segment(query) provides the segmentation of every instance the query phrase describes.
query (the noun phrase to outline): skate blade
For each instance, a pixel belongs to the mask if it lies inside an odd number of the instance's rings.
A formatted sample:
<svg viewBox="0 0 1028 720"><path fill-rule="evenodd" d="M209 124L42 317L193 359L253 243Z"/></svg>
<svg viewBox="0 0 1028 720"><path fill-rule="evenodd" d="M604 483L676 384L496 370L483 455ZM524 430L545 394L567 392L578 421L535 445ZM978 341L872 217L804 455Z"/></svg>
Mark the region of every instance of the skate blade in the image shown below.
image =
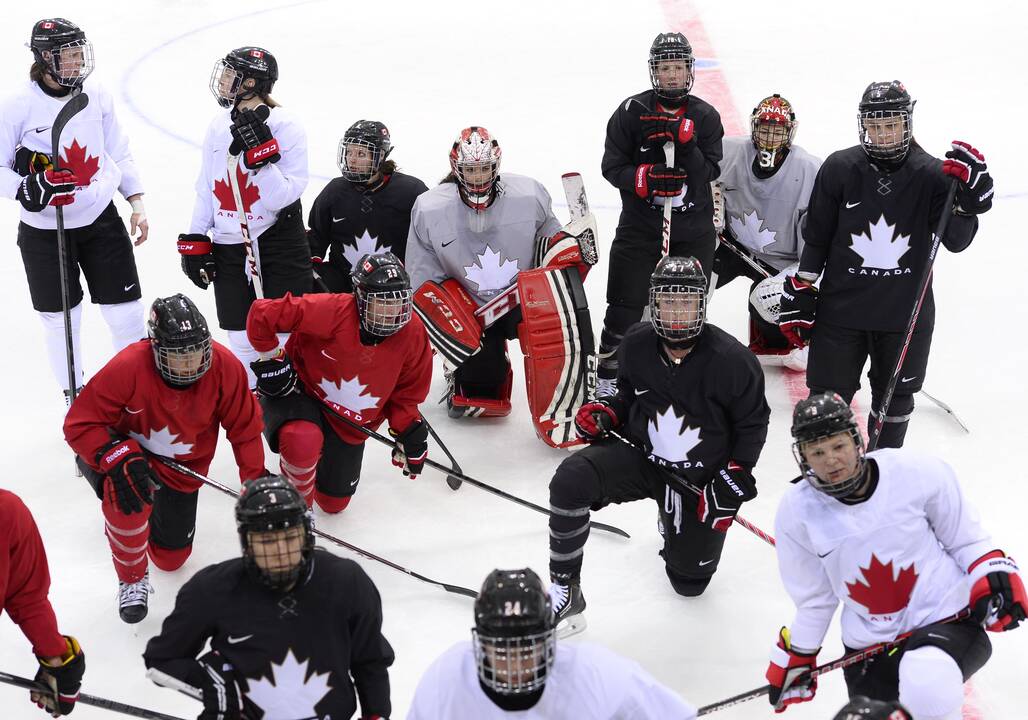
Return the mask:
<svg viewBox="0 0 1028 720"><path fill-rule="evenodd" d="M564 639L582 632L586 629L587 625L585 617L581 614L571 615L566 617L558 623L556 630L556 635L558 639Z"/></svg>

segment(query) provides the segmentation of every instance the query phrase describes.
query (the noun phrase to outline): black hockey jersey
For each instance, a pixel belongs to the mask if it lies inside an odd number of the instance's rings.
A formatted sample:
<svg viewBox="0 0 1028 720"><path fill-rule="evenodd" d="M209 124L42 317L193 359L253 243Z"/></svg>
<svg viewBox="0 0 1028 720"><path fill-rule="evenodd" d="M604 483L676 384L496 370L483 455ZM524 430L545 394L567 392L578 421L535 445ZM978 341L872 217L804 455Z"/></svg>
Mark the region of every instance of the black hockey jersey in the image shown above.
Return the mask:
<svg viewBox="0 0 1028 720"><path fill-rule="evenodd" d="M660 106L654 92L649 90L628 98L619 105L608 122L601 169L605 178L620 191L623 207L619 221L618 237L632 237L660 243L663 206L654 205L638 196L635 191L635 174L639 165L665 163L665 157L660 145L643 143L640 115L656 112L674 113L677 108ZM719 177L724 130L719 113L706 101L690 94L684 109L684 116L695 122L694 140L686 145L675 144L675 165L685 170L688 176L684 196L674 199L675 218L671 225L672 241L688 240L695 222L710 226L714 214L710 183Z"/></svg>
<svg viewBox="0 0 1028 720"><path fill-rule="evenodd" d="M239 557L201 569L180 589L173 612L164 621L161 633L148 642L143 656L146 666L187 682L207 642L232 664L243 693L247 717L278 717L347 720L355 714L359 694L362 716L389 717L391 710L388 668L394 660L393 650L381 631L382 618L381 599L373 583L357 563L316 548L312 570L307 580L287 593L278 593L252 581Z"/></svg>
<svg viewBox="0 0 1028 720"><path fill-rule="evenodd" d="M627 332L619 348L618 392L614 399L615 411L632 439L650 453L650 459L680 475L696 487L706 485L731 459L750 469L756 464L766 439L770 410L765 398L764 376L756 357L741 343L719 328L708 323L691 352L678 364L673 363L664 351L661 341L649 323L638 323Z"/></svg>
<svg viewBox="0 0 1028 720"><path fill-rule="evenodd" d="M317 197L310 211L308 238L313 256L326 259L328 268L322 263L320 272L333 292L352 292L351 269L365 254L390 251L404 261L412 207L417 196L427 190L426 185L415 177L399 172L395 172L385 177L385 182L374 189L350 182L341 177L332 179Z"/></svg>
<svg viewBox="0 0 1028 720"><path fill-rule="evenodd" d="M943 206L950 178L941 172L942 163L914 143L904 163L892 173L873 166L860 145L831 154L823 164L815 180L808 207L804 236L806 243L801 258L800 271L822 274L816 320L849 328L874 331L903 332L913 308L921 275L926 265L941 212L952 212ZM960 252L969 245L977 230L978 218L954 215L950 220L942 243L952 252ZM919 318L919 327L931 327L934 321L934 301L930 284Z"/></svg>

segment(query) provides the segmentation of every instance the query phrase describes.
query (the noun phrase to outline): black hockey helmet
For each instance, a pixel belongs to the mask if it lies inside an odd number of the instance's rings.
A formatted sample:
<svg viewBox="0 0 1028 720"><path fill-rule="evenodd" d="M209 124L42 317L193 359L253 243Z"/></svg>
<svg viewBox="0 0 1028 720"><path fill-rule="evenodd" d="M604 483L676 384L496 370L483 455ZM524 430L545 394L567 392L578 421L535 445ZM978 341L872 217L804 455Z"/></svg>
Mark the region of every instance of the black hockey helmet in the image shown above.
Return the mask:
<svg viewBox="0 0 1028 720"><path fill-rule="evenodd" d="M834 716L833 720L913 720L913 717L908 710L897 701L883 701L871 699L865 696L855 696Z"/></svg>
<svg viewBox="0 0 1028 720"><path fill-rule="evenodd" d="M871 159L897 165L906 157L913 139L912 126L912 114L915 103L903 84L897 80L871 83L865 90L858 106L858 133L865 152Z"/></svg>
<svg viewBox="0 0 1028 720"><path fill-rule="evenodd" d="M651 44L648 63L651 86L658 97L677 103L687 97L692 88L695 76L694 72L695 60L690 43L682 33L659 33ZM658 69L661 63L675 62L676 61L685 62L684 75L661 79Z"/></svg>
<svg viewBox="0 0 1028 720"><path fill-rule="evenodd" d="M184 295L177 294L170 297L156 299L151 306L147 328L158 371L167 384L179 387L187 386L197 381L209 370L212 360L212 338L205 319L192 301Z"/></svg>
<svg viewBox="0 0 1028 720"><path fill-rule="evenodd" d="M651 276L649 298L650 321L657 335L661 337L666 345L675 349L684 349L694 345L702 331L705 320L707 282L699 261L691 257L664 256L657 264Z"/></svg>
<svg viewBox="0 0 1028 720"><path fill-rule="evenodd" d="M751 140L759 155L758 161L761 167L769 169L778 165L782 162L794 139L798 123L791 103L780 94L776 93L761 100L753 110L750 117Z"/></svg>
<svg viewBox="0 0 1028 720"><path fill-rule="evenodd" d="M850 495L860 484L864 476L864 442L851 408L839 394L829 391L814 394L798 402L794 408L791 432L794 440L793 454L805 477L815 488L831 496L841 498ZM858 462L855 470L849 477L831 481L819 477L812 469L805 454L803 445L839 434L848 434L857 448Z"/></svg>
<svg viewBox="0 0 1028 720"><path fill-rule="evenodd" d="M337 164L344 178L353 183L366 183L377 173L382 163L392 151L391 137L388 129L382 122L371 120L359 120L347 129L339 143L337 154ZM352 156L348 161L347 146L355 146L366 151L361 158L370 158L370 163L357 166Z"/></svg>
<svg viewBox="0 0 1028 720"><path fill-rule="evenodd" d="M476 659L480 681L487 687L500 694L515 695L542 690L555 655L555 620L550 597L538 575L530 567L516 570L494 570L485 579L474 605L475 625L472 631Z"/></svg>
<svg viewBox="0 0 1028 720"><path fill-rule="evenodd" d="M82 29L74 23L63 18L50 18L41 20L34 24L30 39L29 46L33 53L35 61L45 66L50 77L59 84L66 87L80 87L86 78L94 70L94 59L92 46Z"/></svg>
<svg viewBox="0 0 1028 720"><path fill-rule="evenodd" d="M279 76L277 61L271 53L261 47L247 46L230 51L224 58L217 61L211 76L210 87L221 107L230 108L239 101L255 96L269 95ZM253 87L244 88L243 83L248 80L254 80Z"/></svg>
<svg viewBox="0 0 1028 720"><path fill-rule="evenodd" d="M276 590L288 590L309 571L313 560L314 538L308 507L303 497L290 481L282 475L269 475L247 483L236 504L235 510L236 524L247 572L256 580ZM289 538L297 527L303 531L297 549L290 542L282 543L282 538L254 538L251 534L283 532ZM299 551L299 561L291 555Z"/></svg>
<svg viewBox="0 0 1028 720"><path fill-rule="evenodd" d="M379 341L399 331L411 320L413 306L412 301L413 294L410 278L402 262L391 251L365 255L353 268L351 278L363 332L373 342Z"/></svg>

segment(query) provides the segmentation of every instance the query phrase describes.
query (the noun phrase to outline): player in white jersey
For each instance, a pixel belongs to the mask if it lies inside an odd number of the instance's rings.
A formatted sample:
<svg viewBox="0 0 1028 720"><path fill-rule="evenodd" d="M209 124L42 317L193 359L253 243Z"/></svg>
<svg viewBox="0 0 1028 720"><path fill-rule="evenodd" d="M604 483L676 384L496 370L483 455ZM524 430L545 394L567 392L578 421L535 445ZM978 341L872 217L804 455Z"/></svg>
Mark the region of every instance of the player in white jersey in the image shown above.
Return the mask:
<svg viewBox="0 0 1028 720"><path fill-rule="evenodd" d="M633 720L694 720L697 710L659 683L638 664L599 646L586 643L557 645L550 599L537 574L529 568L517 570L494 570L484 582L475 604L475 621L471 643L462 642L449 649L430 666L420 680L406 720L502 720L512 716L526 720L612 720L629 717Z"/></svg>
<svg viewBox="0 0 1028 720"><path fill-rule="evenodd" d="M196 182L196 197L189 232L178 236L183 272L202 290L213 284L220 327L227 331L230 348L247 369L251 389L256 381L249 365L259 357L246 338L246 319L249 307L256 297L229 172L229 157L238 156L235 176L263 292L265 298L278 298L289 292L298 297L311 290L313 275L300 201L308 180L307 136L298 121L269 95L279 76L276 58L265 49L249 46L235 49L216 63L210 82L211 91L224 110L211 121L204 139L200 172Z"/></svg>
<svg viewBox="0 0 1028 720"><path fill-rule="evenodd" d="M983 626L994 632L1014 629L1025 619L1028 599L1016 564L996 547L963 495L952 468L940 459L900 449L883 449L867 453L851 410L837 393L817 393L797 404L793 417L794 452L803 474L782 498L775 520L780 575L798 610L790 628L782 628L767 673L771 703L780 711L790 704L813 699L817 683L804 674L817 664L817 653L840 601L842 640L848 652L910 635L895 651L878 654L844 669L849 694L885 701L900 700L918 720L952 720L960 718L964 682L987 662L992 648ZM969 606L972 615L964 620L945 621Z"/></svg>
<svg viewBox="0 0 1028 720"><path fill-rule="evenodd" d="M0 105L0 193L22 203L18 238L33 307L41 317L48 357L54 375L70 400L69 374L63 311L65 300L70 308L76 389L83 381L80 342L82 289L79 268L85 276L92 301L99 305L111 333L115 353L145 336L140 286L130 238L112 200L117 191L131 204L131 235L138 233L137 246L147 239L148 225L142 199L142 183L116 115L111 94L94 80L87 80L94 67L92 46L82 29L64 18L42 19L33 26L30 45L34 58L28 81L19 85ZM60 135L60 157L52 158L52 124L67 101L82 92L90 99L85 108L71 118ZM63 206L64 235L68 250L68 298L62 298L56 207Z"/></svg>
<svg viewBox="0 0 1028 720"><path fill-rule="evenodd" d="M812 186L822 161L793 143L798 124L792 104L777 93L762 99L751 112L751 136L724 139L720 180L725 216L713 267L717 289L742 275L753 281L749 302L750 328L750 349L764 361L803 371L806 367L806 348L794 348L778 329L778 309L785 276L795 271L803 245L802 229Z"/></svg>

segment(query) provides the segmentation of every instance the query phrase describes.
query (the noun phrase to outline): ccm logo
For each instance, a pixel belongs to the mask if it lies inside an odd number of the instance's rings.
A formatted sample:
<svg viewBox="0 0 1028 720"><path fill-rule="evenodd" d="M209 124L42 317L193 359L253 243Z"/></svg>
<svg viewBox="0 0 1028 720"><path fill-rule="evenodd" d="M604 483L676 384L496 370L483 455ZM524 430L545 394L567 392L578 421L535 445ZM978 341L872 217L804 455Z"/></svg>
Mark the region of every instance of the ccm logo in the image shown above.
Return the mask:
<svg viewBox="0 0 1028 720"><path fill-rule="evenodd" d="M433 292L429 291L424 294L438 309L441 314L446 318L453 329L458 332L463 332L464 329L462 325L455 317L453 313L449 308L446 303Z"/></svg>
<svg viewBox="0 0 1028 720"><path fill-rule="evenodd" d="M278 152L278 147L276 143L272 143L255 149L251 152L252 159L259 159L262 157L270 155Z"/></svg>

